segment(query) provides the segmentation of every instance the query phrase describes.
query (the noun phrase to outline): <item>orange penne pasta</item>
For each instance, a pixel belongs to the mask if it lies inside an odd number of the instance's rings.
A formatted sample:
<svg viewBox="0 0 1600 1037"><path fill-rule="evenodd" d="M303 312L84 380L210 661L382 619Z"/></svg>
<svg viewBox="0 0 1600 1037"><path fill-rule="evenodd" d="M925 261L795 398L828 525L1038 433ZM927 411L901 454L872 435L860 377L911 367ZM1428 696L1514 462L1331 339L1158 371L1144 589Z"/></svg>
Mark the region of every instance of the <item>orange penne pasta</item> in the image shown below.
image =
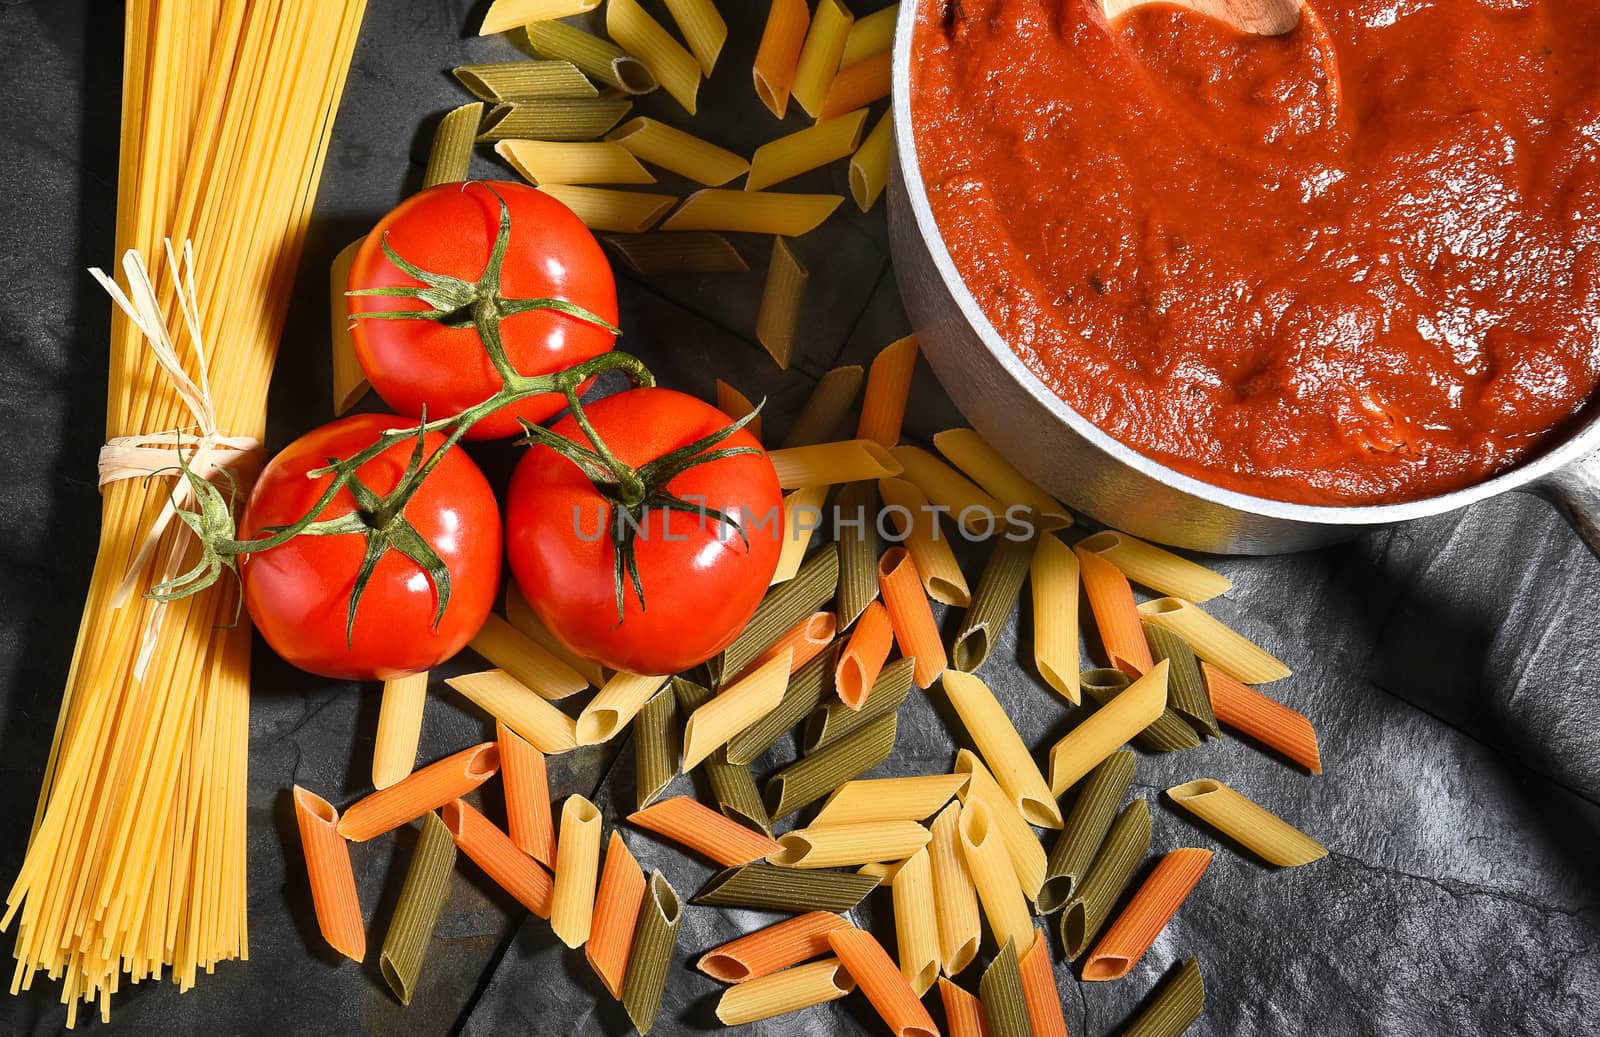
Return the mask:
<svg viewBox="0 0 1600 1037"><path fill-rule="evenodd" d="M871 440L887 448L896 446L899 440L912 377L918 356L918 340L914 334L901 339L883 348L874 359L870 367L858 427L857 438Z"/></svg>
<svg viewBox="0 0 1600 1037"><path fill-rule="evenodd" d="M592 968L614 999L619 999L638 915L647 883L642 871L617 831L613 830L597 891L591 934L585 948L586 956Z"/></svg>
<svg viewBox="0 0 1600 1037"><path fill-rule="evenodd" d="M814 911L757 931L706 952L696 964L700 971L722 982L738 983L772 974L790 966L831 953L828 935L837 930L851 928L851 923L838 914L822 911Z"/></svg>
<svg viewBox="0 0 1600 1037"><path fill-rule="evenodd" d="M1048 940L1043 930L1036 928L1032 944L1019 962L1023 990L1032 1037L1069 1037L1050 956Z"/></svg>
<svg viewBox="0 0 1600 1037"><path fill-rule="evenodd" d="M818 119L824 120L861 108L889 95L892 81L892 52L887 50L869 56L839 70L830 84Z"/></svg>
<svg viewBox="0 0 1600 1037"><path fill-rule="evenodd" d="M1194 848L1180 848L1166 853L1089 955L1083 967L1082 978L1087 981L1113 980L1126 975L1141 959L1196 885L1212 859L1211 851ZM1024 967L1025 987L1028 977ZM1041 1033L1035 1025L1035 1034Z"/></svg>
<svg viewBox="0 0 1600 1037"><path fill-rule="evenodd" d="M835 670L835 686L841 700L852 709L860 709L883 667L893 643L894 631L888 612L880 601L874 600L868 605L859 618L847 646L841 655Z"/></svg>
<svg viewBox="0 0 1600 1037"><path fill-rule="evenodd" d="M819 611L807 617L783 635L770 647L758 656L735 677L724 682L729 683L750 673L777 657L786 649L792 649L793 653L790 664L790 674L794 673L810 661L832 642L837 631L837 617L832 611Z"/></svg>
<svg viewBox="0 0 1600 1037"><path fill-rule="evenodd" d="M354 881L347 843L338 833L339 813L325 799L297 785L293 789L296 813L318 925L323 937L335 950L356 961L363 960L366 942L360 903Z"/></svg>
<svg viewBox="0 0 1600 1037"><path fill-rule="evenodd" d="M509 837L465 801L458 799L442 807L441 818L452 833L458 849L477 864L490 879L538 917L549 919L553 886L549 873L538 863L518 849Z"/></svg>
<svg viewBox="0 0 1600 1037"><path fill-rule="evenodd" d="M779 119L784 118L797 64L810 22L810 15L806 0L773 0L753 66L754 86L760 100Z"/></svg>
<svg viewBox="0 0 1600 1037"><path fill-rule="evenodd" d="M937 982L949 1030L949 1037L991 1037L980 999L947 979L942 978Z"/></svg>
<svg viewBox="0 0 1600 1037"><path fill-rule="evenodd" d="M1201 667L1215 716L1219 722L1272 749L1316 774L1322 774L1319 745L1315 730L1306 716L1268 697L1239 681L1212 664L1202 662Z"/></svg>
<svg viewBox="0 0 1600 1037"><path fill-rule="evenodd" d="M890 548L879 560L879 576L880 590L896 640L902 654L914 660L914 680L919 688L926 689L943 673L947 665L947 658L931 608L917 572L905 547Z"/></svg>
<svg viewBox="0 0 1600 1037"><path fill-rule="evenodd" d="M518 848L546 866L553 866L555 859L555 837L544 754L501 722L497 722L496 729L510 838Z"/></svg>
<svg viewBox="0 0 1600 1037"><path fill-rule="evenodd" d="M1150 670L1154 663L1142 628L1134 597L1128 580L1116 566L1098 554L1075 548L1080 566L1080 578L1104 646L1113 667L1136 679Z"/></svg>
<svg viewBox="0 0 1600 1037"><path fill-rule="evenodd" d="M706 807L689 796L677 796L660 801L630 815L630 822L661 835L726 867L733 867L751 863L784 850L777 842Z"/></svg>
<svg viewBox="0 0 1600 1037"><path fill-rule="evenodd" d="M869 932L852 927L829 932L830 945L857 985L896 1037L939 1037L939 1031L915 992L886 951Z"/></svg>
<svg viewBox="0 0 1600 1037"><path fill-rule="evenodd" d="M368 795L348 808L338 823L339 834L348 840L361 842L401 826L466 794L479 786L499 769L498 746L491 742L471 747L422 768L393 785Z"/></svg>

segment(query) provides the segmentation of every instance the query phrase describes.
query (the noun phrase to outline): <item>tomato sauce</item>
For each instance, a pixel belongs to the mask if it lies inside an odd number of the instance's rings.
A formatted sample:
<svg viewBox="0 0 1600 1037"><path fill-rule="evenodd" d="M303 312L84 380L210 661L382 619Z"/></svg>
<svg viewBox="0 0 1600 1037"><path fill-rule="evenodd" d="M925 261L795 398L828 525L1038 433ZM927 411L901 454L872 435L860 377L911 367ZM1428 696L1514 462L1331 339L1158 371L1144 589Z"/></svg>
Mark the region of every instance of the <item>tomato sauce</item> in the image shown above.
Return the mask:
<svg viewBox="0 0 1600 1037"><path fill-rule="evenodd" d="M1328 0L1280 38L1245 37L1193 11L1146 6L1108 26L1097 0L918 0L912 101L916 140L930 202L956 265L991 321L1021 359L1074 409L1137 451L1213 484L1266 497L1315 504L1385 503L1433 495L1480 481L1555 442L1582 417L1600 382L1600 4L1590 0Z"/></svg>

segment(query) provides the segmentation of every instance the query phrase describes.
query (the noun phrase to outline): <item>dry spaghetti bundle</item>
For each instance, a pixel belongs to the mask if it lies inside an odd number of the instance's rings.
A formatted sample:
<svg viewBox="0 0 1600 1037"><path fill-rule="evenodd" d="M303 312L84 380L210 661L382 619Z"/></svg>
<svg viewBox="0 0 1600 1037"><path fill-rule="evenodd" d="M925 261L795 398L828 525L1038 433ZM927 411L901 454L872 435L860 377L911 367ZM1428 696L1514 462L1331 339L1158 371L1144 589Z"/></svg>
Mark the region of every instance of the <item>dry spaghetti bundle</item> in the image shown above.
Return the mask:
<svg viewBox="0 0 1600 1037"><path fill-rule="evenodd" d="M221 487L246 483L258 459L270 375L329 135L364 8L364 0L130 0L127 11L116 241L126 277L111 335L101 540L26 856L8 898L4 924L16 932L14 991L28 988L41 971L60 983L71 1026L80 1002L98 1001L103 1018L124 974L134 982L170 971L182 989L219 961L246 956L245 826L250 631L235 621L236 591L226 580L192 597L161 604L143 592L186 571L199 555L194 539L171 514L171 497L185 485L170 477L179 455Z"/></svg>

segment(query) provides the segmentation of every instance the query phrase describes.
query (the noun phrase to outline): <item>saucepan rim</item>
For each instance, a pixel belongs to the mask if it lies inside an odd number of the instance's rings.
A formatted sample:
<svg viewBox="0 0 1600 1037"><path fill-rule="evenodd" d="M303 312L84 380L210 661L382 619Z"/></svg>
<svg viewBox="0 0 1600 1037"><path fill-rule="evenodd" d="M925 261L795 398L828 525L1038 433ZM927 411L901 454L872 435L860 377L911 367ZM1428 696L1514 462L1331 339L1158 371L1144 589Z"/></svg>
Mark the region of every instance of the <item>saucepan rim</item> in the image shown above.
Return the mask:
<svg viewBox="0 0 1600 1037"><path fill-rule="evenodd" d="M894 45L892 80L895 158L901 175L901 184L918 230L944 286L993 359L1040 405L1070 430L1122 464L1179 492L1244 513L1294 522L1362 526L1398 522L1442 514L1509 491L1529 488L1543 477L1600 450L1600 413L1591 417L1561 443L1480 482L1444 494L1380 505L1307 505L1238 492L1195 478L1150 458L1113 437L1071 407L1022 362L989 321L956 268L928 202L912 130L910 96L910 71L915 21L924 0L906 0L901 4Z"/></svg>

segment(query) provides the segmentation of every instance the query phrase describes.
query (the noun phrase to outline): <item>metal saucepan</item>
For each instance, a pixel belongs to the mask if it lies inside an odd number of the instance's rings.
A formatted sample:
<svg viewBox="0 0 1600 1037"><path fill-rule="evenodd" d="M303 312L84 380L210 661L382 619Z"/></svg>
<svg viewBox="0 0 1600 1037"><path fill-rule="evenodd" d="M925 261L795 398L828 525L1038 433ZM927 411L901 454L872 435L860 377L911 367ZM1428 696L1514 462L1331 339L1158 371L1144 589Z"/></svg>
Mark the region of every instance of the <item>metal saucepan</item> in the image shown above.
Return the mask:
<svg viewBox="0 0 1600 1037"><path fill-rule="evenodd" d="M956 270L928 205L912 132L909 83L914 21L921 2L901 3L893 63L894 148L889 193L889 229L895 275L908 314L919 335L922 350L945 389L975 428L1026 474L1069 505L1109 525L1166 544L1215 553L1269 554L1308 549L1347 539L1369 528L1445 513L1510 490L1533 492L1555 503L1596 553L1600 555L1600 414L1558 446L1484 482L1446 494L1389 505L1336 507L1294 504L1226 490L1178 472L1119 442L1072 409L1022 363L991 325Z"/></svg>

